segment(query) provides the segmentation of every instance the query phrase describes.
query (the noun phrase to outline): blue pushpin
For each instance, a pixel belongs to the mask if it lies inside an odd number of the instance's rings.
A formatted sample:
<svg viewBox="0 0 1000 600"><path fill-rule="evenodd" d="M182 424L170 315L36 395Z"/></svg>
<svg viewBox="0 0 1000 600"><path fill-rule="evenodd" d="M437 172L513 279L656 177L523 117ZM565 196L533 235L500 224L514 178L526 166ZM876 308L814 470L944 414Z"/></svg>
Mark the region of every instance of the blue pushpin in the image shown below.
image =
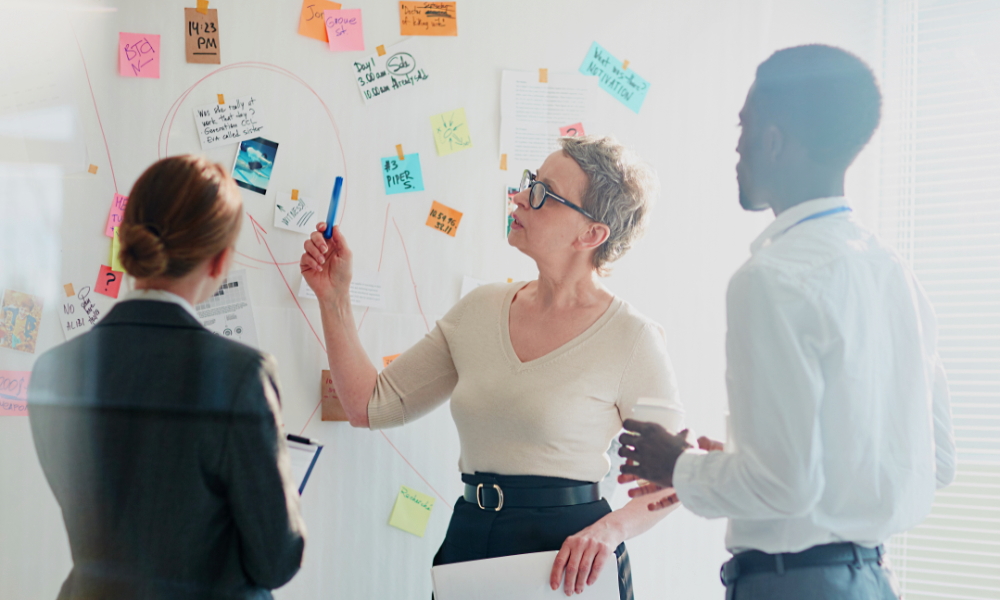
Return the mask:
<svg viewBox="0 0 1000 600"><path fill-rule="evenodd" d="M326 223L327 223L327 227L324 233L324 239L331 239L333 234L334 220L337 212L343 181L343 177L337 176L335 180L335 184L333 190Z"/></svg>

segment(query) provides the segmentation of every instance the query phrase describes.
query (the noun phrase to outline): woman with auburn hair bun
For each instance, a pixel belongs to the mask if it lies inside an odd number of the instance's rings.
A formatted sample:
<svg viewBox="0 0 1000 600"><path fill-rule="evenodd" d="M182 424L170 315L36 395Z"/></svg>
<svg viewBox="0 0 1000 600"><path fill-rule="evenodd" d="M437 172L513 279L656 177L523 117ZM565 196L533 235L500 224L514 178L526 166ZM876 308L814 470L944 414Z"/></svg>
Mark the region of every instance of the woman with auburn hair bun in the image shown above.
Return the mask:
<svg viewBox="0 0 1000 600"><path fill-rule="evenodd" d="M242 200L236 183L221 166L196 156L177 156L157 161L142 174L133 186L119 231L121 264L135 279L135 287L91 331L41 355L34 368L28 394L32 432L41 465L63 513L75 565L60 590L59 600L92 598L265 599L291 579L301 566L305 533L285 442L274 358L242 344L213 334L201 325L193 306L210 299L227 275L243 215Z"/></svg>

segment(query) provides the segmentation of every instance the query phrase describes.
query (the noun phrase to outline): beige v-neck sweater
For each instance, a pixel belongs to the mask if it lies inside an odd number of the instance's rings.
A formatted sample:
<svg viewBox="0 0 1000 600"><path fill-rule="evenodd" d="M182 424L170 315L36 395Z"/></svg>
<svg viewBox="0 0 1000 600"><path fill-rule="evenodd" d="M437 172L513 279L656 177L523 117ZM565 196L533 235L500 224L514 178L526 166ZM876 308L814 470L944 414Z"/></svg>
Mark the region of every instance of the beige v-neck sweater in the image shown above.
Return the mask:
<svg viewBox="0 0 1000 600"><path fill-rule="evenodd" d="M539 475L597 482L609 472L608 449L639 397L659 398L665 406L680 407L674 375L665 347L663 329L616 296L605 313L583 334L544 356L522 364L511 345L508 327L511 301L526 282L482 286L469 293L445 315L431 332L382 371L367 408L371 429L378 429L402 425L424 415L451 397L451 410L461 441L460 471L467 473L486 472L508 475Z"/></svg>

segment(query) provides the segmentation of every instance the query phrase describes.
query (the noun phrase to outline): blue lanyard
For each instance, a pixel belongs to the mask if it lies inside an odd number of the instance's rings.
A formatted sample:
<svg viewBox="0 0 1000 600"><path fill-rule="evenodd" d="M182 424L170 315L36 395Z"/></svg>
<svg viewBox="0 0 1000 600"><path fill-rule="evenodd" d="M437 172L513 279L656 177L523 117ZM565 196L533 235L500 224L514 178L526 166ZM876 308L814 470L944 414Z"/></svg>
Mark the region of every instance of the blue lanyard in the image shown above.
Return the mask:
<svg viewBox="0 0 1000 600"><path fill-rule="evenodd" d="M785 229L782 233L786 233L793 228L805 222L844 212L851 212L852 208L848 206L841 206L835 208L826 210L806 217L802 219Z"/></svg>

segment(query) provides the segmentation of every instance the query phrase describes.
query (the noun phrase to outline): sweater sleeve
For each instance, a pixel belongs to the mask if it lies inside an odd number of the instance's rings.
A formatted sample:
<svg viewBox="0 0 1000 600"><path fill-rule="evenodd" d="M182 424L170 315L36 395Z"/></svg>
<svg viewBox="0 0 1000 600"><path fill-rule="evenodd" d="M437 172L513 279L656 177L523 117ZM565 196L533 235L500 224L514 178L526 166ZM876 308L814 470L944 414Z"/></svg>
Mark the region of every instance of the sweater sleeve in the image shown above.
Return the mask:
<svg viewBox="0 0 1000 600"><path fill-rule="evenodd" d="M657 323L649 322L642 329L637 337L633 350L622 376L617 403L619 414L622 420L631 418L633 410L639 398L645 398L644 403L673 409L682 412L683 408L680 401L674 371L666 349L664 330Z"/></svg>

